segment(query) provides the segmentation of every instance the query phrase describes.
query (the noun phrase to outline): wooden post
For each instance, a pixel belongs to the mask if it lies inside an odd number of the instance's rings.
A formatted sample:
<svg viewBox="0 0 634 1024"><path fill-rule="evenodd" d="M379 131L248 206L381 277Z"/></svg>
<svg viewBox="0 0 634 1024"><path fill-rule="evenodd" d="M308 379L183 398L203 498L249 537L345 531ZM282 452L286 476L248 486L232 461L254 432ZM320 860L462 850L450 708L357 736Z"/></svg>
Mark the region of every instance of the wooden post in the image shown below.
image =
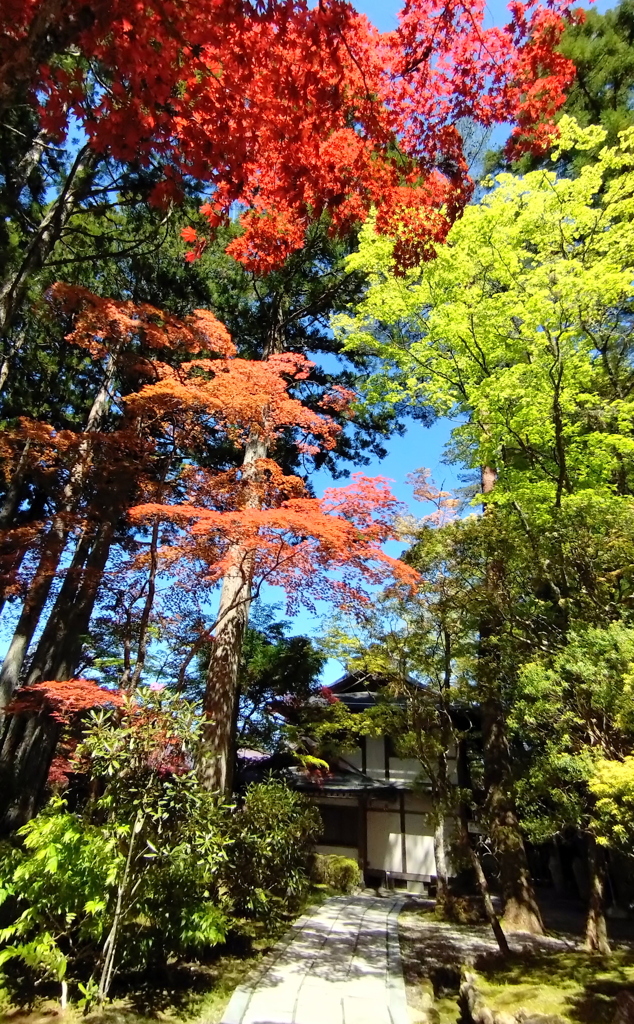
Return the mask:
<svg viewBox="0 0 634 1024"><path fill-rule="evenodd" d="M406 835L405 797L405 793L401 790L399 793L400 829L401 835L401 854L402 864L401 868L402 872L406 873L408 869L407 864Z"/></svg>

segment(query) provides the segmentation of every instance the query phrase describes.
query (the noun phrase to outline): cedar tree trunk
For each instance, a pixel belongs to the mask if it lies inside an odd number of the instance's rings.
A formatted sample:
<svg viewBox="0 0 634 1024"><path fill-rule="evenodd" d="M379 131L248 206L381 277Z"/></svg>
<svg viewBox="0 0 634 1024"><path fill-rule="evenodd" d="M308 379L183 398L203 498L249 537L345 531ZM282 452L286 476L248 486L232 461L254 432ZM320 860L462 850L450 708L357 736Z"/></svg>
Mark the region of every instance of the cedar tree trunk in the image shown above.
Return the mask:
<svg viewBox="0 0 634 1024"><path fill-rule="evenodd" d="M503 921L509 930L543 934L543 925L533 886L522 835L516 812L512 790L510 757L503 709L499 700L490 694L482 704L482 727L484 747L484 781L487 794L486 803L487 818L500 869L501 890L504 901Z"/></svg>
<svg viewBox="0 0 634 1024"><path fill-rule="evenodd" d="M444 817L441 813L438 817L434 831L434 836L433 838L437 885L436 892L436 910L440 915L444 914L448 898L448 874L445 841L445 826Z"/></svg>
<svg viewBox="0 0 634 1024"><path fill-rule="evenodd" d="M589 900L586 924L584 948L592 952L597 952L604 955L609 955L611 951L608 939L606 922L604 910L604 891L606 872L605 854L603 848L597 843L594 835L588 835L589 896Z"/></svg>
<svg viewBox="0 0 634 1024"><path fill-rule="evenodd" d="M110 550L115 525L107 520L95 533L85 533L78 545L74 568L68 571L49 615L43 632L29 667L27 685L41 680L68 679L75 675L81 654L83 640L86 635Z"/></svg>
<svg viewBox="0 0 634 1024"><path fill-rule="evenodd" d="M67 522L68 516L72 511L90 468L92 442L87 435L80 443L77 459L64 490L60 510L54 518L45 541L41 558L26 596L20 618L0 672L0 716L8 703L19 681L26 654L49 596L69 534ZM94 400L87 419L85 434L89 435L100 430L110 403L110 390L115 374L117 350L109 355L102 384ZM82 543L80 538L78 550Z"/></svg>
<svg viewBox="0 0 634 1024"><path fill-rule="evenodd" d="M478 891L482 901L487 919L491 927L501 953L505 957L509 952L508 943L492 902L487 881L478 852L473 848L468 826L468 812L464 797L460 797L458 808L458 834L464 862L470 865L474 875ZM458 741L457 760L458 782L459 789L464 793L472 789L472 785L465 740Z"/></svg>
<svg viewBox="0 0 634 1024"><path fill-rule="evenodd" d="M0 835L12 832L28 821L38 812L49 769L59 738L60 726L46 711L35 714L19 714L11 716L5 723L2 747L0 754L0 796L2 811L0 818Z"/></svg>

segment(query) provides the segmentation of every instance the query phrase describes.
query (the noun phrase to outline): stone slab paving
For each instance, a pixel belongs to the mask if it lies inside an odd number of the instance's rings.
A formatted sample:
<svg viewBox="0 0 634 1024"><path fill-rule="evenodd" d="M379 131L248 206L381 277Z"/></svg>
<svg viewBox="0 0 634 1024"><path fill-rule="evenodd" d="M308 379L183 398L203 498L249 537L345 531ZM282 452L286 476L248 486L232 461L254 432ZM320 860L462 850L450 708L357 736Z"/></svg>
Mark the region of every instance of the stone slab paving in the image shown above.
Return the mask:
<svg viewBox="0 0 634 1024"><path fill-rule="evenodd" d="M231 999L222 1020L222 1024L408 1024L408 1015L396 920L404 902L403 897L385 898L360 895L330 898L320 907L297 921L286 939L273 952L272 960L252 982L238 988Z"/></svg>

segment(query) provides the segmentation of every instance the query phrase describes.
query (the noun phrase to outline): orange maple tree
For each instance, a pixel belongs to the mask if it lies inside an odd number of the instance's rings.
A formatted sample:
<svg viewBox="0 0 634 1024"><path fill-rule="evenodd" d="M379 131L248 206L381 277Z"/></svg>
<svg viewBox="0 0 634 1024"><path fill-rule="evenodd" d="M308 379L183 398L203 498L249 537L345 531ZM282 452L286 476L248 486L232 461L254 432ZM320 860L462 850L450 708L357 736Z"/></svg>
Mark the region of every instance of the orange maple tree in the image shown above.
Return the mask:
<svg viewBox="0 0 634 1024"><path fill-rule="evenodd" d="M139 503L130 513L138 521L168 521L180 528L159 555L179 587L197 589L223 583L223 591L214 626L214 647L205 705L209 726L209 746L215 760L209 769L209 785L216 789L230 786L230 756L237 664L250 601L264 583L284 587L291 613L302 603L311 607L322 599L351 607L368 601L371 586L392 580L406 586L414 584L418 576L408 566L384 553L383 544L396 536L396 518L401 510L384 479L355 474L348 487L328 489L321 500L312 496L302 478L285 473L270 454L281 432L292 426L297 446L308 455L334 445L339 428L326 409L349 401L351 396L338 390L323 397L324 412L309 410L288 392L293 383L306 376L311 365L303 356L287 354L259 362L237 359L191 360L177 368L165 365L158 368L159 380L128 397L127 404L139 415L168 419L173 426L175 412L180 426L190 437L198 430L210 432L252 455L237 468L220 473L189 465L182 467L175 501Z"/></svg>

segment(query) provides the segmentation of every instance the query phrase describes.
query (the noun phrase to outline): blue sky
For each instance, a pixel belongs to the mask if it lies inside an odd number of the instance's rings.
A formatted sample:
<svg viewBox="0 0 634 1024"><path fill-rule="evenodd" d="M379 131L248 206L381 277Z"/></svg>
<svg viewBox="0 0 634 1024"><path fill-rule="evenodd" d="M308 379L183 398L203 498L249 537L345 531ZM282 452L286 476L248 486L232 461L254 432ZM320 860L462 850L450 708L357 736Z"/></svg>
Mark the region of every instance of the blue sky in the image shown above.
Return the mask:
<svg viewBox="0 0 634 1024"><path fill-rule="evenodd" d="M397 25L397 14L401 4L392 0L357 0L355 7L360 11L366 14L375 25L382 31L389 31ZM487 12L490 25L504 24L508 20L507 4L506 0L489 0L487 7ZM613 0L598 0L592 6L602 13L614 5ZM578 5L587 8L591 5L586 0L582 0Z"/></svg>

